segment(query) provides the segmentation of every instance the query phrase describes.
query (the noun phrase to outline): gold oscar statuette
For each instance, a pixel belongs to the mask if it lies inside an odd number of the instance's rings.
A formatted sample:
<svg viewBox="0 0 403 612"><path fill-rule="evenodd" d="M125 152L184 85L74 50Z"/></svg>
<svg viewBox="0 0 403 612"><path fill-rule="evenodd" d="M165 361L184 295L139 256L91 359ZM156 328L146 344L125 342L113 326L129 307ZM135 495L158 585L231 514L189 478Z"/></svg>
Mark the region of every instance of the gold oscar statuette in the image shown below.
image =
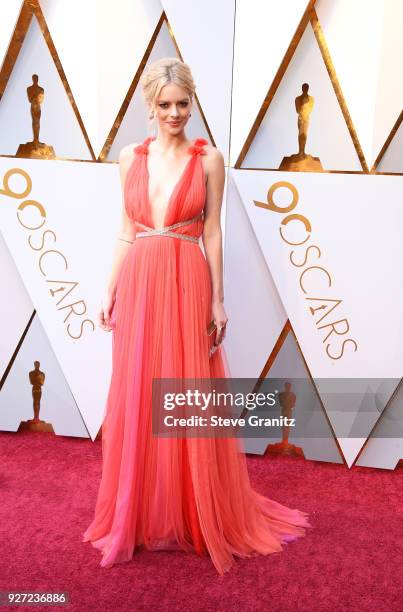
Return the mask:
<svg viewBox="0 0 403 612"><path fill-rule="evenodd" d="M16 155L18 157L45 159L54 159L56 156L52 146L39 141L41 109L41 105L44 99L44 90L38 83L38 75L33 73L32 78L33 84L27 87L27 96L31 106L32 127L33 133L33 140L19 145Z"/></svg>
<svg viewBox="0 0 403 612"><path fill-rule="evenodd" d="M268 446L265 453L267 455L282 455L303 456L303 452L301 448L289 443L289 434L290 426L285 424L282 428L282 441L278 443L270 444ZM293 412L296 402L296 397L295 393L291 391L291 382L285 382L284 387L284 391L280 392L278 396L281 409L281 416L289 419L293 418Z"/></svg>
<svg viewBox="0 0 403 612"><path fill-rule="evenodd" d="M21 422L19 430L42 431L53 432L53 428L51 424L41 420L39 417L41 396L42 396L42 387L45 381L45 373L40 370L40 361L35 361L34 363L35 369L29 372L29 381L32 386L33 410L34 418L26 421Z"/></svg>
<svg viewBox="0 0 403 612"><path fill-rule="evenodd" d="M309 86L308 82L302 85L302 94L295 98L295 106L298 117L298 136L299 152L288 157L284 157L279 167L279 170L294 171L300 171L323 172L323 168L319 158L306 153L305 150L309 125L310 115L313 109L314 103L314 98L308 94Z"/></svg>

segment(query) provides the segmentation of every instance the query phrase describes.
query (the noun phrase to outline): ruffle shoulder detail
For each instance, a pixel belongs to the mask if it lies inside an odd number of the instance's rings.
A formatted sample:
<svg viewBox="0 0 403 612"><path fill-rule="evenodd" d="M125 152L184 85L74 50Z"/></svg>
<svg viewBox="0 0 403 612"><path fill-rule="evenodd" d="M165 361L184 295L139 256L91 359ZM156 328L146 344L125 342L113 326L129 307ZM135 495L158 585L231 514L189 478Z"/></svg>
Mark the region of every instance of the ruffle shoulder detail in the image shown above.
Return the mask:
<svg viewBox="0 0 403 612"><path fill-rule="evenodd" d="M203 138L198 138L194 141L193 145L190 146L188 150L190 154L198 154L205 155L208 153L202 148L209 143L208 142L207 140Z"/></svg>
<svg viewBox="0 0 403 612"><path fill-rule="evenodd" d="M143 143L138 145L134 147L134 151L137 153L142 154L148 154L148 146L151 141L154 140L154 137L150 136L146 138Z"/></svg>

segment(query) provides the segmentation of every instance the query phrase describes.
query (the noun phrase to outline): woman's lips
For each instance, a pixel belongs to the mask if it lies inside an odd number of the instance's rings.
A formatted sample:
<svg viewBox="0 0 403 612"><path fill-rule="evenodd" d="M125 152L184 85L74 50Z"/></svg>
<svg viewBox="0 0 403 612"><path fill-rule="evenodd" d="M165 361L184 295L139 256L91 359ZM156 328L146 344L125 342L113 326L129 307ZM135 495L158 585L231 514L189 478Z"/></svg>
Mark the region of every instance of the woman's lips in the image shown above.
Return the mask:
<svg viewBox="0 0 403 612"><path fill-rule="evenodd" d="M175 121L177 122L168 122L170 125L175 126L180 124L180 121Z"/></svg>

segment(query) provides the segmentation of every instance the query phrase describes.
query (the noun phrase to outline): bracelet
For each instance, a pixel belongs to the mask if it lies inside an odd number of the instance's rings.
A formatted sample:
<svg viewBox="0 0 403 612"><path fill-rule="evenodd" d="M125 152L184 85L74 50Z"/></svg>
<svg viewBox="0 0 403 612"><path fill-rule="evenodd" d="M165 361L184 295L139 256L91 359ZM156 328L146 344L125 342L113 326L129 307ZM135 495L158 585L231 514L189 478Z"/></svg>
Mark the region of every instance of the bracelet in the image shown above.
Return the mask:
<svg viewBox="0 0 403 612"><path fill-rule="evenodd" d="M118 239L126 242L133 243L134 241L127 240L120 237L118 237Z"/></svg>

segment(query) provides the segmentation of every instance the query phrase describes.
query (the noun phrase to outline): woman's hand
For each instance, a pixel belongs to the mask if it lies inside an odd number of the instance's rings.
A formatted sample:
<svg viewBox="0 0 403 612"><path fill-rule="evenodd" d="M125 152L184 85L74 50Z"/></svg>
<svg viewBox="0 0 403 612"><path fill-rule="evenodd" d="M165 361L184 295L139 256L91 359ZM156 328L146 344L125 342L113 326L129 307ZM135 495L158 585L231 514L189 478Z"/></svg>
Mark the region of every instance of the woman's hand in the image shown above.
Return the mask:
<svg viewBox="0 0 403 612"><path fill-rule="evenodd" d="M223 302L212 302L212 316L217 328L216 336L215 340L215 344L218 345L222 342L225 336L226 329L226 325L228 320L224 307Z"/></svg>
<svg viewBox="0 0 403 612"><path fill-rule="evenodd" d="M111 293L107 292L104 296L98 313L99 327L105 331L111 331L112 329L110 322L111 315L115 300L115 295Z"/></svg>

